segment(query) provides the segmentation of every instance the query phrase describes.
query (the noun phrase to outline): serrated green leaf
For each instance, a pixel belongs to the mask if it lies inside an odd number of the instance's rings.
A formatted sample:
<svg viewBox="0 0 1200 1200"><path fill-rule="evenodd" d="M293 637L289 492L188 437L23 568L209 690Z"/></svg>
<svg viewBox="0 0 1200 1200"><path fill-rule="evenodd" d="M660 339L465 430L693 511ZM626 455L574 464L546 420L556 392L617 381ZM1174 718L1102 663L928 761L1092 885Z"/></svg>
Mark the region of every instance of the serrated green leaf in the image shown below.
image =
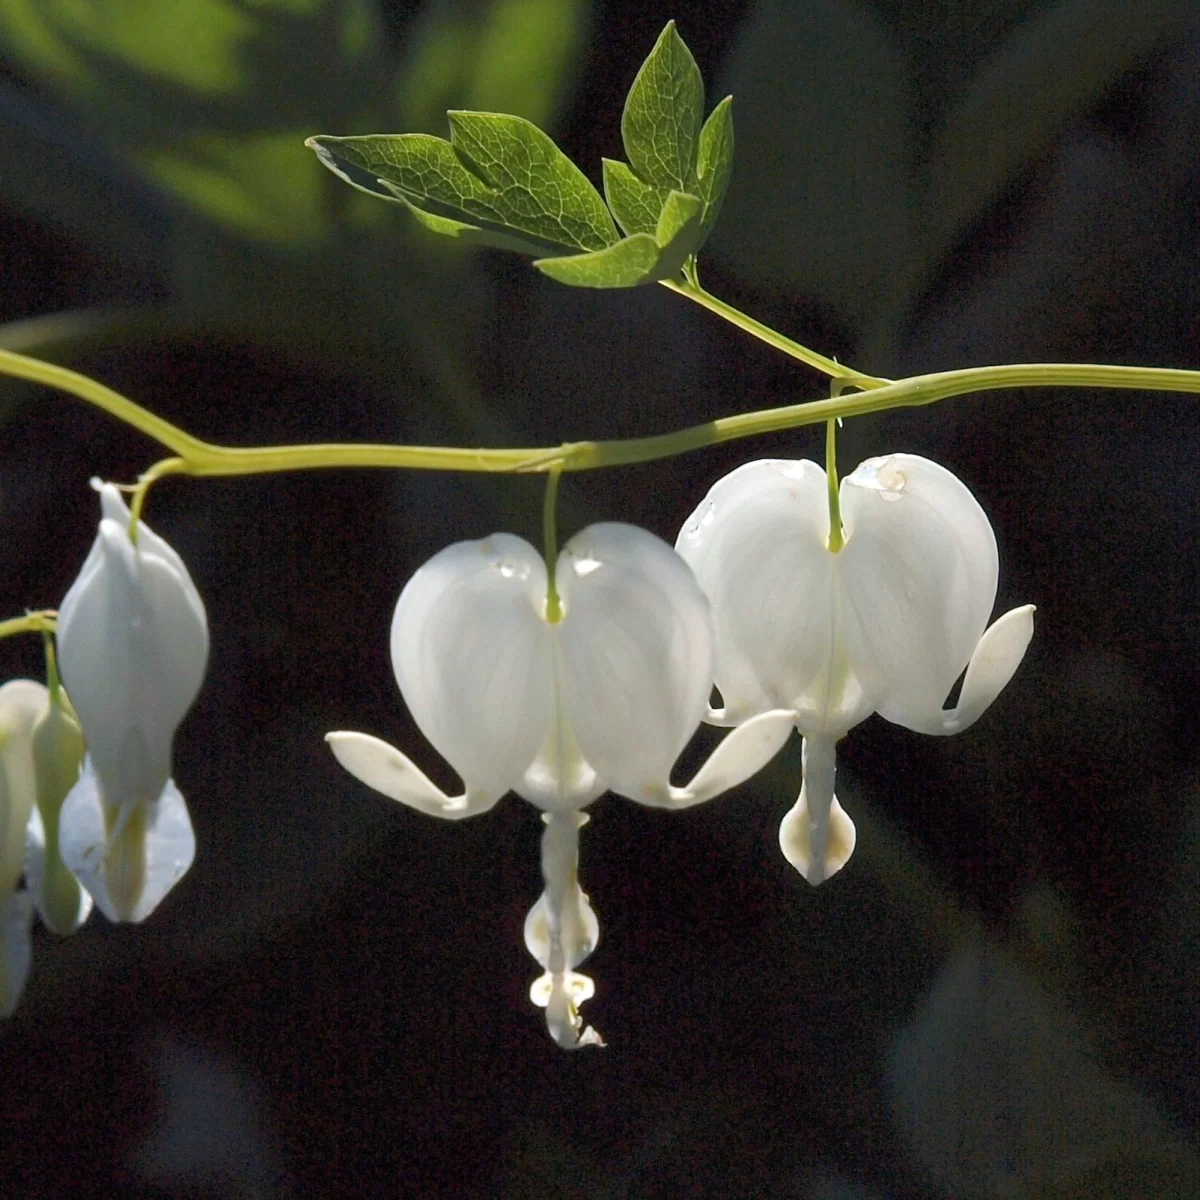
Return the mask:
<svg viewBox="0 0 1200 1200"><path fill-rule="evenodd" d="M638 233L655 233L659 216L670 191L644 182L637 177L628 165L617 160L603 159L603 178L605 198L618 223L627 235Z"/></svg>
<svg viewBox="0 0 1200 1200"><path fill-rule="evenodd" d="M306 143L329 169L367 193L398 200L452 225L424 222L430 228L464 238L466 226L476 230L471 240L537 255L599 250L617 241L618 233L600 195L584 175L541 130L524 119L506 114L450 112L451 141L423 134L373 135L358 137L313 137Z"/></svg>
<svg viewBox="0 0 1200 1200"><path fill-rule="evenodd" d="M550 277L569 286L603 288L627 288L678 276L685 261L697 245L703 206L699 198L672 190L656 223L656 234L636 233L603 250L590 253L535 261L534 266Z"/></svg>
<svg viewBox="0 0 1200 1200"><path fill-rule="evenodd" d="M694 192L696 151L703 112L704 92L701 74L689 50L675 29L674 22L669 22L636 76L626 100L621 126L623 142L629 162L640 179L663 188Z"/></svg>
<svg viewBox="0 0 1200 1200"><path fill-rule="evenodd" d="M697 191L704 207L702 218L699 245L703 245L716 221L732 174L734 147L734 137L731 107L733 97L727 96L713 109L700 132L697 159Z"/></svg>

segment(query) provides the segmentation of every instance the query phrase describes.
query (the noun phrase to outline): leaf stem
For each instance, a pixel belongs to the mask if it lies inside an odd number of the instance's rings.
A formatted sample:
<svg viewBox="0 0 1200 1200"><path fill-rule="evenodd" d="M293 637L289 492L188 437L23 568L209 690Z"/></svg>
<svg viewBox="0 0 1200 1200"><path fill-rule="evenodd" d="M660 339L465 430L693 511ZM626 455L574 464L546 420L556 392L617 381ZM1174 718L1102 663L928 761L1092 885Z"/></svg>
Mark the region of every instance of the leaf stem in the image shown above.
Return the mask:
<svg viewBox="0 0 1200 1200"><path fill-rule="evenodd" d="M778 350L836 379L847 380L864 389L882 387L890 381L859 372L789 339L704 290L694 273L684 283L670 278L659 281L663 285L708 309L739 328Z"/></svg>
<svg viewBox="0 0 1200 1200"><path fill-rule="evenodd" d="M27 613L23 616L0 621L0 639L25 633L51 633L55 631L57 614L56 610L41 610Z"/></svg>

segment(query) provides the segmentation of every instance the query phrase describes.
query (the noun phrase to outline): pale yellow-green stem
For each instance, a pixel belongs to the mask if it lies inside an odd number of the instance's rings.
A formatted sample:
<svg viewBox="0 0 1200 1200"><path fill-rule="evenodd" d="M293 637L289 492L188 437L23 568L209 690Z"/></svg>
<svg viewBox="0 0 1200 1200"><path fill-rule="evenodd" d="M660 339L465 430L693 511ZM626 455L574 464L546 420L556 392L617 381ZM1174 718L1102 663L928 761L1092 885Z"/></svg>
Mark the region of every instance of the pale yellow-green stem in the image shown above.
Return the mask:
<svg viewBox="0 0 1200 1200"><path fill-rule="evenodd" d="M667 279L659 281L666 287L715 313L727 321L783 353L812 367L835 379L840 379L865 389L884 386L888 380L868 375L857 371L789 339L707 292L701 287L694 270L688 272L685 268L686 281Z"/></svg>
<svg viewBox="0 0 1200 1200"><path fill-rule="evenodd" d="M830 526L827 547L831 553L838 553L845 545L840 512L840 501L839 482L836 464L836 420L827 420L826 425L826 469Z"/></svg>
<svg viewBox="0 0 1200 1200"><path fill-rule="evenodd" d="M0 621L0 639L26 633L53 633L56 626L57 610L40 610L28 613L21 617L15 617Z"/></svg>
<svg viewBox="0 0 1200 1200"><path fill-rule="evenodd" d="M83 375L0 350L0 372L56 386L98 406L174 451L178 455L151 468L146 486L166 473L213 477L250 475L319 468L370 467L517 473L588 470L651 461L734 440L902 407L920 406L961 395L1013 387L1095 387L1200 393L1200 372L1179 369L1070 364L1021 364L963 369L916 376L893 382L852 378L843 382L866 390L777 408L734 415L666 434L628 440L566 443L556 447L484 449L341 443L245 448L225 447L201 441Z"/></svg>
<svg viewBox="0 0 1200 1200"><path fill-rule="evenodd" d="M545 618L548 623L556 624L562 617L561 601L556 589L557 535L556 504L561 465L554 465L548 469L543 508L543 533L544 557L547 575L547 596Z"/></svg>
<svg viewBox="0 0 1200 1200"><path fill-rule="evenodd" d="M57 667L54 639L50 630L43 629L42 633L46 676L46 682L50 703L55 706L61 706L61 685Z"/></svg>

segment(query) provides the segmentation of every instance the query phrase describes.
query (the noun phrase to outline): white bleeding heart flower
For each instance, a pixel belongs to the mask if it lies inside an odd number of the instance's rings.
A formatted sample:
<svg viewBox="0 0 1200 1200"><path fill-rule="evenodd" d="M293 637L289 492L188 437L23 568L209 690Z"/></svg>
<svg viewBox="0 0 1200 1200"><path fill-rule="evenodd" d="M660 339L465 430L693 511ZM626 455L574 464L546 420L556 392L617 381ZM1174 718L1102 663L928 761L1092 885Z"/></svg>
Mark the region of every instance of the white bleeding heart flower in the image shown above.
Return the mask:
<svg viewBox="0 0 1200 1200"><path fill-rule="evenodd" d="M37 789L36 801L26 829L25 880L43 924L54 933L64 937L78 931L94 907L92 897L80 884L61 856L61 812L65 799L78 780L85 752L82 731L65 691L58 683L52 654L47 657L48 674L52 681L43 712L33 731L32 748Z"/></svg>
<svg viewBox="0 0 1200 1200"><path fill-rule="evenodd" d="M60 818L61 856L109 919L138 922L146 918L191 865L196 845L186 805L171 776L173 735L202 686L210 641L204 607L184 563L173 549L141 521L134 542L130 536L130 512L113 484L99 485L102 513L98 534L79 576L60 605L56 633L59 665L87 742L87 755L80 778L64 802Z"/></svg>
<svg viewBox="0 0 1200 1200"><path fill-rule="evenodd" d="M391 628L391 659L399 687L420 730L463 779L463 794L449 797L396 748L365 734L337 731L326 736L339 762L363 783L421 812L456 819L484 812L511 789L545 812L542 860L546 889L526 921L526 944L547 974L533 986L534 1001L545 1006L550 1032L562 1047L599 1043L598 1034L582 1027L576 1006L591 994L592 981L574 971L597 942L598 924L575 877L581 810L608 789L645 805L678 808L699 803L745 780L773 756L791 731L791 713L763 711L728 735L687 786L671 785L670 770L706 711L713 680L713 631L708 604L687 565L659 538L627 524L605 523L588 527L568 543L556 560L555 585L561 613L548 608L548 576L542 556L523 539L504 534L449 546L418 570L399 596Z"/></svg>
<svg viewBox="0 0 1200 1200"><path fill-rule="evenodd" d="M842 546L831 550L828 481L825 471L810 461L761 460L744 465L717 482L683 527L675 546L710 599L716 630L716 682L725 706L707 715L714 724L736 724L761 712L787 708L804 740L803 782L798 800L781 825L780 840L784 855L813 885L843 867L855 847L855 828L834 795L835 742L873 712L920 733L949 734L964 730L982 714L1012 677L1033 635L1033 606L1016 607L988 627L998 582L998 548L988 518L967 488L945 468L916 455L898 454L867 460L839 485ZM957 706L943 710L949 690L965 669Z"/></svg>
<svg viewBox="0 0 1200 1200"><path fill-rule="evenodd" d="M0 685L0 1018L13 1014L28 976L31 959L30 931L34 909L31 893L17 889L23 870L27 824L35 807L37 788L33 749L33 732L49 707L48 692L43 684L19 678Z"/></svg>

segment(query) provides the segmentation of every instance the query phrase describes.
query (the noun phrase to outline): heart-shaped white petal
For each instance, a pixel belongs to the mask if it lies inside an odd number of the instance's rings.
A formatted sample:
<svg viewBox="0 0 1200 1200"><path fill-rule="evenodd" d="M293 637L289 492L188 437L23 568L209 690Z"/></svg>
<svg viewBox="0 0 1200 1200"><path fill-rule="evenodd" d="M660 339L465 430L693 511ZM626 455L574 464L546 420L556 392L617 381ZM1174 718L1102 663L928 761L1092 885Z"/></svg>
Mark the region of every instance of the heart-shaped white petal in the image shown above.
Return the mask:
<svg viewBox="0 0 1200 1200"><path fill-rule="evenodd" d="M692 568L712 607L717 647L716 680L725 708L713 717L721 724L735 724L757 713L774 709L797 709L806 692L830 671L834 557L827 549L829 527L825 472L809 461L760 460L743 465L720 480L684 524L675 547Z"/></svg>
<svg viewBox="0 0 1200 1200"><path fill-rule="evenodd" d="M556 579L564 614L556 630L562 654L561 699L583 756L610 790L635 800L658 796L668 788L671 767L696 730L705 711L712 684L713 638L708 604L689 568L667 544L642 529L616 522L591 525L566 544L559 558Z"/></svg>
<svg viewBox="0 0 1200 1200"><path fill-rule="evenodd" d="M551 645L543 615L546 595L546 571L540 555L526 542L512 535L498 534L480 541L457 543L438 553L418 570L403 590L395 610L391 630L391 660L402 695L422 733L463 778L468 794L502 794L517 784L543 743L553 710L553 673Z"/></svg>
<svg viewBox="0 0 1200 1200"><path fill-rule="evenodd" d="M853 670L867 691L878 695L880 713L907 725L901 714L938 709L980 640L994 603L998 572L997 548L991 526L977 501L956 477L937 464L918 456L898 454L866 461L842 483L841 494L847 542L837 561L849 618L844 633Z"/></svg>

